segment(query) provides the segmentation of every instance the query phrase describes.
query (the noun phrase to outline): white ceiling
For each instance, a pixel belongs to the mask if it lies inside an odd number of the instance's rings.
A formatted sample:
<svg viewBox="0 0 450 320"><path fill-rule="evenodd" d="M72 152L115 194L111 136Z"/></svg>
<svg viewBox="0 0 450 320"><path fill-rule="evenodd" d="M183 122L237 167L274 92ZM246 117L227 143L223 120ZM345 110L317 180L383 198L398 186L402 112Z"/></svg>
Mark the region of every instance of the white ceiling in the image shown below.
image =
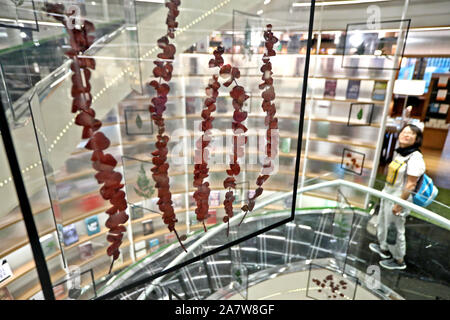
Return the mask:
<svg viewBox="0 0 450 320"><path fill-rule="evenodd" d="M345 5L323 6L316 6L315 15L314 28L318 30L345 30L347 24L351 23L366 22L368 17L367 10L370 5L377 5L380 9L380 21L392 20L396 20L401 18L405 0L390 0L392 1ZM411 19L411 27L448 26L450 19L450 0L410 0L406 14L406 18ZM266 19L273 19L287 26L289 25L294 26L300 20L305 20L309 7L292 7L293 2L310 2L306 0L272 0L267 5L261 4L258 0L252 13L256 14L259 10L263 10L262 17Z"/></svg>

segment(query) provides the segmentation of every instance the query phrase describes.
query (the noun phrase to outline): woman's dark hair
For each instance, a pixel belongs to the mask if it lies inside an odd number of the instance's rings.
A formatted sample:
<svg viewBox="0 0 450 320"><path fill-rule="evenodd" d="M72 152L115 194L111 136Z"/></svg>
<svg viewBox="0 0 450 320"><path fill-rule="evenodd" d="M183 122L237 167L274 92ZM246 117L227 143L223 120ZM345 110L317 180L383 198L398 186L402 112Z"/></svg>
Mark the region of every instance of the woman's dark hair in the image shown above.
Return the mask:
<svg viewBox="0 0 450 320"><path fill-rule="evenodd" d="M423 134L420 128L412 124L407 124L400 130L400 134L406 127L410 127L410 128L416 135L416 139L414 145L415 147L419 148L422 146L423 138Z"/></svg>

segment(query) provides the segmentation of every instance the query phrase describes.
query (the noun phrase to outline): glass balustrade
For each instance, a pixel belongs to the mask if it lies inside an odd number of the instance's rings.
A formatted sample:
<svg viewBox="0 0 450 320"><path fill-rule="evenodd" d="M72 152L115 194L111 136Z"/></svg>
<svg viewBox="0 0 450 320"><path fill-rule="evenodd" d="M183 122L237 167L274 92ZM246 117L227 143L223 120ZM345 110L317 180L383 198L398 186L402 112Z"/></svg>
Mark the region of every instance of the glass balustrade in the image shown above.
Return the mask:
<svg viewBox="0 0 450 320"><path fill-rule="evenodd" d="M406 253L405 260L407 266L406 270L387 270L378 264L382 259L369 249L369 243L377 242L376 229L378 212L377 205L380 200L388 201L374 190L370 193L346 184L337 183L331 187L325 188L319 185L330 183L327 177L322 177L325 182L309 184L311 191L326 192L331 200L316 198L316 203L322 201L323 205L305 208L298 208L293 221L230 248L222 251L156 279L146 282L142 270L146 270L159 260L171 261L173 257L170 250L166 249L152 254L114 278L100 291L106 295L113 288L140 283L135 287L107 298L112 299L170 299L228 299L269 299L281 294L285 298L299 299L297 295L288 295L302 292L303 298L328 299L326 295L306 291L318 286L307 282L308 276L319 279L320 270L334 274L335 279L346 279L358 294L351 294L348 290L340 292L348 299L449 299L449 278L447 254L449 250L448 233L450 229L447 221L437 219L433 212L420 212L407 208L410 212L405 218ZM192 235L194 251L177 258L177 263L188 260L212 249L220 247L226 239L226 229L218 225L206 240ZM289 210L268 210L263 208L256 210L254 215L230 235L237 237L247 229L260 228L276 217L290 215ZM251 288L280 277L290 276L298 275L298 285L276 292L266 291L263 296L257 294L258 290ZM356 193L364 194L360 201L370 197L369 206L363 207L350 203L349 198ZM440 208L440 213L449 213L449 207L435 202L432 206ZM272 204L290 197L287 193L282 195L280 200L269 200ZM242 275L242 284L237 283L236 274ZM299 196L315 197L304 192L300 191ZM171 258L166 260L164 254ZM167 269L176 263L172 262Z"/></svg>

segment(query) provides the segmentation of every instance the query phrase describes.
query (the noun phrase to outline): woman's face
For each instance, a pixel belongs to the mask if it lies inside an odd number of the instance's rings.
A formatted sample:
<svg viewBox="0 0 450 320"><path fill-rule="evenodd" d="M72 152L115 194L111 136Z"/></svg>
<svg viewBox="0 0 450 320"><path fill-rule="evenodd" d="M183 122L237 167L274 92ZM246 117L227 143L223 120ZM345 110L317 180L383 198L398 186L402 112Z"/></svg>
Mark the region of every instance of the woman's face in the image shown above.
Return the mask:
<svg viewBox="0 0 450 320"><path fill-rule="evenodd" d="M399 141L400 147L407 147L411 146L415 143L417 135L414 131L413 132L409 126L407 126L401 131L399 137Z"/></svg>

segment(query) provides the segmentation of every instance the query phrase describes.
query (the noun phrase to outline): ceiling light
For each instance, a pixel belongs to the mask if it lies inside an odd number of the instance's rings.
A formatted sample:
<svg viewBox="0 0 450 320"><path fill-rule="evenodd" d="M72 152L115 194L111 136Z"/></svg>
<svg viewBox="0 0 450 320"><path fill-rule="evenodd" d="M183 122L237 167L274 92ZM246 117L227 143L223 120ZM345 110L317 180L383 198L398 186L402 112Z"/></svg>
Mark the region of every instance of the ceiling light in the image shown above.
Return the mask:
<svg viewBox="0 0 450 320"><path fill-rule="evenodd" d="M270 3L272 1L270 0L264 0L264 5L266 5Z"/></svg>
<svg viewBox="0 0 450 320"><path fill-rule="evenodd" d="M380 2L386 2L391 0L341 0L339 1L330 1L318 2L317 1L316 6L329 6L338 5L357 4L369 3ZM309 7L311 3L293 3L292 6L295 7Z"/></svg>
<svg viewBox="0 0 450 320"><path fill-rule="evenodd" d="M258 10L257 13L257 15L259 15L263 14L263 10Z"/></svg>

